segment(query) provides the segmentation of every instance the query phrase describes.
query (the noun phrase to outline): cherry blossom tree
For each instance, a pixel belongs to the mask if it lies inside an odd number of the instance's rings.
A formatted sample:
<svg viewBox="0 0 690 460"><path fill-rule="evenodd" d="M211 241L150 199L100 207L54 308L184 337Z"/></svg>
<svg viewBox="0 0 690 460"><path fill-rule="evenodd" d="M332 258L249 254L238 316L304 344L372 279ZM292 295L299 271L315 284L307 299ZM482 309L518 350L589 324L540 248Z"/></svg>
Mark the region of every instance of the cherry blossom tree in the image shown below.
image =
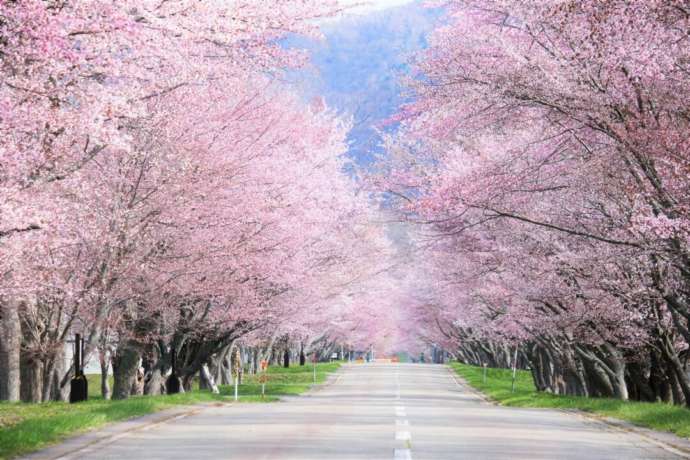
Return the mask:
<svg viewBox="0 0 690 460"><path fill-rule="evenodd" d="M219 350L243 335L279 324L288 331L319 313L317 289L309 284L344 277L367 247L359 245L367 203L341 173L347 126L322 106L308 108L269 76L305 62L300 53L283 49L278 40L289 33L319 35L314 19L339 12L337 2L186 2L119 2L3 2L0 11L3 63L0 102L3 107L0 182L1 303L3 330L2 398L18 399L20 342L23 398L35 401L60 398L68 379L68 369L61 368L63 344L75 330L86 334L89 354L97 347L111 349L116 377L115 397L125 397L131 392L141 357L152 373L164 374L170 366L170 346L177 348L188 380Z"/></svg>
<svg viewBox="0 0 690 460"><path fill-rule="evenodd" d="M430 324L437 323L437 334L454 343L460 357L470 362L506 365L505 348L519 345L522 356L529 360L538 388L560 393L610 396L686 403L690 394L683 361L687 348L687 196L688 120L683 95L688 92L687 41L688 7L682 2L529 2L507 0L484 2L463 1L435 2L447 6L452 20L433 35L430 48L416 63L420 76L409 81L417 99L400 111L404 132L389 146L395 165L386 165L377 185L399 201L404 216L419 223L430 234L421 249L437 268L428 271L444 289L420 305Z"/></svg>

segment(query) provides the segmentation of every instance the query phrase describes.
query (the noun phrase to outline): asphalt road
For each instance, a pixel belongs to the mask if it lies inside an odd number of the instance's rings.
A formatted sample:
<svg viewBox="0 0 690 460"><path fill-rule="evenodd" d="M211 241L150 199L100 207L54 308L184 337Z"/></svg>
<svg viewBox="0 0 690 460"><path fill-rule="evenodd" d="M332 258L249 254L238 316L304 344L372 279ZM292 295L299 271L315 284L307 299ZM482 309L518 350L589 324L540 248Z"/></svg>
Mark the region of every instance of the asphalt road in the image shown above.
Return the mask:
<svg viewBox="0 0 690 460"><path fill-rule="evenodd" d="M558 411L497 407L484 402L457 382L445 366L402 364L362 364L347 366L338 373L333 383L309 395L269 404L240 404L206 408L195 414L126 434L72 453L62 459L247 459L352 460L455 459L579 459L591 460L680 458L635 434L610 429L605 424Z"/></svg>

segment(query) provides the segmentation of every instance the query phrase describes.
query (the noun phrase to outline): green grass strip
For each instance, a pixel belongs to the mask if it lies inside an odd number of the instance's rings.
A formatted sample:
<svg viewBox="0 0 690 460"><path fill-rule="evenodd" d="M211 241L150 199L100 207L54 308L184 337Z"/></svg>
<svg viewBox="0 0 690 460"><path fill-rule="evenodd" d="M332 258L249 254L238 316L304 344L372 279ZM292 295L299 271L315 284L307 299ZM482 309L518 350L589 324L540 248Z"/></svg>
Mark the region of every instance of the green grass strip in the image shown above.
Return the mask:
<svg viewBox="0 0 690 460"><path fill-rule="evenodd" d="M555 395L548 393L536 391L529 371L518 371L515 392L511 393L512 370L487 368L486 383L483 383L482 368L451 362L450 367L473 387L486 395L491 399L505 406L541 408L574 409L627 421L637 426L671 432L686 438L690 437L690 410L684 407L659 402L653 403L621 400L606 398L593 398Z"/></svg>

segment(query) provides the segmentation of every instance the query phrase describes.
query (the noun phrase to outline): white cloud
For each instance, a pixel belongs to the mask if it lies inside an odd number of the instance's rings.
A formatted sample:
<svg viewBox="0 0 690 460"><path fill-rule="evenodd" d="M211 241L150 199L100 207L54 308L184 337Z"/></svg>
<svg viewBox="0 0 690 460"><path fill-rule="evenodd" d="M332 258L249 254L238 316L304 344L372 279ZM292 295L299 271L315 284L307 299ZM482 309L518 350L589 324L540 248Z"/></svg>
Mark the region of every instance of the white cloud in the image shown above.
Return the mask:
<svg viewBox="0 0 690 460"><path fill-rule="evenodd" d="M349 10L349 13L356 14L366 14L374 11L378 11L404 5L412 2L415 0L343 0L342 4L349 5L359 5Z"/></svg>

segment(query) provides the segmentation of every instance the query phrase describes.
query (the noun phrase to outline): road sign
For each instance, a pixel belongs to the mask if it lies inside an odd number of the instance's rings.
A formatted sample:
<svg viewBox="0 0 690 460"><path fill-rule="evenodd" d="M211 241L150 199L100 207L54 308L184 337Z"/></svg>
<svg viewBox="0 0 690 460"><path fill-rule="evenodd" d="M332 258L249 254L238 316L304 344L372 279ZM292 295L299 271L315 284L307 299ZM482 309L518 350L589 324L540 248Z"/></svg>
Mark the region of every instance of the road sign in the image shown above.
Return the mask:
<svg viewBox="0 0 690 460"><path fill-rule="evenodd" d="M266 360L261 360L260 365L261 371L266 371L268 367L268 361Z"/></svg>

